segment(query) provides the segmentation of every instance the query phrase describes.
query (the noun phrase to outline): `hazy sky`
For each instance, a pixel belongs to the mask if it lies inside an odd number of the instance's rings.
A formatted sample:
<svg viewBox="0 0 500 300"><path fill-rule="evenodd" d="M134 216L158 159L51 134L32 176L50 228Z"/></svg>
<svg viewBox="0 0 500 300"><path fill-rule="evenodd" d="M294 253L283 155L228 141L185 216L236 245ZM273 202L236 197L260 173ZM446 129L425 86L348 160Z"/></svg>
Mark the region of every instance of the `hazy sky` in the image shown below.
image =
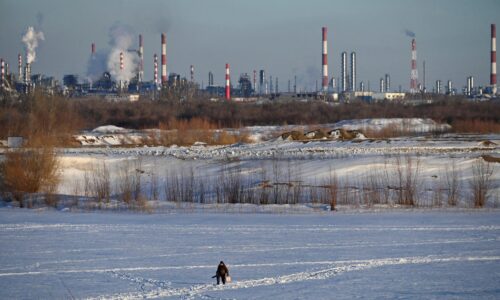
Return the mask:
<svg viewBox="0 0 500 300"><path fill-rule="evenodd" d="M17 67L17 54L23 50L21 38L28 26L34 26L45 33L45 40L38 49L36 62L32 66L33 73L43 73L61 78L63 74L74 73L85 76L92 41L96 41L97 49L109 48L109 28L117 24L129 26L135 33L144 35L145 51L145 79L150 80L153 76L153 53L160 53L160 32L167 32L167 49L168 71L188 75L191 63L195 66L195 80L207 83L208 71L214 72L216 84L223 84L225 62L230 63L233 84L242 72L251 74L254 70L265 69L267 74L279 77L281 90L286 90L288 80L297 75L301 87L305 85L314 88L316 80L321 83L321 26L328 26L329 74L339 77L341 51L357 51L357 81L370 81L372 89L378 89L378 79L386 73L391 74L391 86L394 90L401 84L405 90L409 85L410 63L410 38L403 32L408 29L416 33L420 81L422 78L422 61L426 61L427 85L431 90L436 79L453 80L455 86L462 86L469 75L474 75L476 84L489 84L490 23L500 24L500 0L306 0L169 0L0 0L0 56L8 62L14 71Z"/></svg>

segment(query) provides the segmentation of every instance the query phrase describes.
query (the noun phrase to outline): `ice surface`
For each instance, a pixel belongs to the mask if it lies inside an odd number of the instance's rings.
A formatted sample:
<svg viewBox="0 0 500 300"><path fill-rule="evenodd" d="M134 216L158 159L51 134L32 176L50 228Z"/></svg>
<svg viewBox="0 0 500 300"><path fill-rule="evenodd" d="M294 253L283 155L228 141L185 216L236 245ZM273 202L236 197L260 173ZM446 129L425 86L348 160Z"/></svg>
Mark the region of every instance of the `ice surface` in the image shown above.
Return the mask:
<svg viewBox="0 0 500 300"><path fill-rule="evenodd" d="M335 213L292 215L270 214L159 214L154 215L101 213L74 213L1 208L0 216L0 299L139 299L150 298L173 299L342 299L365 298L445 298L492 299L500 297L500 212L396 212L353 214ZM234 282L224 286L216 286L212 276L220 260L225 260Z"/></svg>

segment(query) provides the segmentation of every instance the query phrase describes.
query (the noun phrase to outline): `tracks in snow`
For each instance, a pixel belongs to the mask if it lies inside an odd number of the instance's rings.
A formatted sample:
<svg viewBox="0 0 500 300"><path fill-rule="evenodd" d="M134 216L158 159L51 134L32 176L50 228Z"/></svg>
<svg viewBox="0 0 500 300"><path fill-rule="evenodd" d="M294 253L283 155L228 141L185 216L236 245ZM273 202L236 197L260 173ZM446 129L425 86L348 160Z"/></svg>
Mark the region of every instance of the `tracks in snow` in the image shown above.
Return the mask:
<svg viewBox="0 0 500 300"><path fill-rule="evenodd" d="M140 285L140 291L128 293L122 293L110 295L104 295L94 298L88 299L134 299L174 297L190 298L195 297L204 297L205 293L228 290L234 290L291 283L312 280L322 280L329 279L347 272L367 270L368 269L387 266L415 264L430 264L454 262L466 262L499 261L500 256L453 256L449 257L431 256L417 256L415 257L387 258L364 260L342 261L332 262L326 267L318 270L301 272L278 276L255 279L242 280L226 285L198 284L187 287L183 287L177 288L171 287L172 282L164 282L140 277L136 277L121 273L113 273L114 275L126 280L129 280ZM150 291L146 290L147 286L153 287Z"/></svg>

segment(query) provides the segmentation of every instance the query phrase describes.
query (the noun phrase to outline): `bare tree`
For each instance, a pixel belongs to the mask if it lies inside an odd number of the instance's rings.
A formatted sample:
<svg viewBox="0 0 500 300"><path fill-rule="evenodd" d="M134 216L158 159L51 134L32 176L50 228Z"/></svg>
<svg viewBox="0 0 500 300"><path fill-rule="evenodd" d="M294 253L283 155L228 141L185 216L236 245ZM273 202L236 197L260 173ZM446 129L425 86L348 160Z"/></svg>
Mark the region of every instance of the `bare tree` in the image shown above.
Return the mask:
<svg viewBox="0 0 500 300"><path fill-rule="evenodd" d="M489 193L492 187L492 182L491 178L493 174L494 170L492 164L488 162L484 162L480 157L472 164L472 177L469 182L472 192L474 207L478 208L483 207L486 203Z"/></svg>

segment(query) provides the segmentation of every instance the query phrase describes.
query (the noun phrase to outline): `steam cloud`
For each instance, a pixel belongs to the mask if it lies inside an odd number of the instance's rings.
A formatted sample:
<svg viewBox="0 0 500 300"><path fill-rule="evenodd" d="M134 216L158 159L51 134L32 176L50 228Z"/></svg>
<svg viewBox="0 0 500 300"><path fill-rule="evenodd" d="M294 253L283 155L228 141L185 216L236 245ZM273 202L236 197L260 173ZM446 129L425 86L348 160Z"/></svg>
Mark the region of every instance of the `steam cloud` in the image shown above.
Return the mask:
<svg viewBox="0 0 500 300"><path fill-rule="evenodd" d="M130 30L126 27L121 25L117 25L112 27L109 34L112 48L108 56L107 65L110 74L118 81L129 82L136 74L139 62L139 58L135 50L130 50L133 43L133 39L134 37ZM120 55L121 51L123 54L124 69L120 71Z"/></svg>
<svg viewBox="0 0 500 300"><path fill-rule="evenodd" d="M408 29L405 29L404 32L406 36L413 38L417 35L412 31Z"/></svg>
<svg viewBox="0 0 500 300"><path fill-rule="evenodd" d="M128 82L135 76L136 76L139 64L139 59L136 50L131 49L134 42L134 36L131 29L129 27L122 25L115 25L110 28L109 34L111 50L99 50L94 56L90 58L87 70L87 74L90 79L96 80L101 76L103 72L108 71L114 80L119 81ZM120 71L120 51L123 55L124 69Z"/></svg>
<svg viewBox="0 0 500 300"><path fill-rule="evenodd" d="M25 34L22 39L23 43L25 44L25 48L27 56L27 63L31 63L35 61L36 57L36 49L38 46L39 41L41 41L45 40L43 32L36 32L34 28L30 26Z"/></svg>

